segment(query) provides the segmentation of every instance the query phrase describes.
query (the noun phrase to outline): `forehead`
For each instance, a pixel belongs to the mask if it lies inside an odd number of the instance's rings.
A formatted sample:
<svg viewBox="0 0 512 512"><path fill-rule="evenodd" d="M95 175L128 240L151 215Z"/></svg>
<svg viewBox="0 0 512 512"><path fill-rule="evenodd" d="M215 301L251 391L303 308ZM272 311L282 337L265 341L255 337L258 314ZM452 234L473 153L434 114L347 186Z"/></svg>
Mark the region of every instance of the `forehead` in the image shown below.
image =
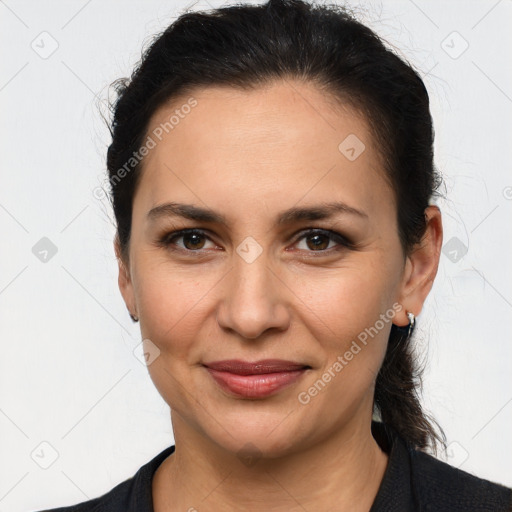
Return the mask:
<svg viewBox="0 0 512 512"><path fill-rule="evenodd" d="M148 210L170 199L186 200L194 203L203 202L218 210L236 206L276 208L281 209L288 203L340 200L370 212L382 213L381 202L392 202L392 194L385 179L380 154L371 135L365 118L349 106L341 104L312 84L286 80L279 81L251 90L242 90L224 86L199 88L175 98L159 109L152 117L147 134L154 139L155 145L144 159L142 175L137 194Z"/></svg>

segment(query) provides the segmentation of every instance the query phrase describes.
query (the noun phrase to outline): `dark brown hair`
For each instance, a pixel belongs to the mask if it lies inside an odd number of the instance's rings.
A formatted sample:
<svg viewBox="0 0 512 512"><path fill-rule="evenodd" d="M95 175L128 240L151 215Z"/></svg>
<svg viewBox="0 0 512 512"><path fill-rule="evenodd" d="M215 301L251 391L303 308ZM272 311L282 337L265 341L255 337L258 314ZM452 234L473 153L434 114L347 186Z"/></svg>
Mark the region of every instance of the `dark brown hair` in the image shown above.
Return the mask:
<svg viewBox="0 0 512 512"><path fill-rule="evenodd" d="M114 81L117 97L112 106L113 118L110 129L112 137L107 156L112 203L117 225L117 234L124 258L128 258L133 199L143 162L132 158L146 139L150 118L164 103L199 86L224 85L245 89L256 88L273 80L293 78L313 83L344 104L348 103L364 114L380 150L385 174L394 192L400 241L405 257L421 239L426 229L425 210L442 181L433 164L433 131L428 94L421 78L413 68L384 44L372 30L359 22L342 5L311 5L302 0L271 0L261 5L234 5L205 12L184 13L153 40L130 78ZM434 427L435 422L424 413L418 395L420 376L412 350L411 341L403 330L393 324L384 361L377 378L374 404L384 423L396 430L410 444L420 449L436 448L436 441L445 441ZM133 166L125 167L130 160Z"/></svg>

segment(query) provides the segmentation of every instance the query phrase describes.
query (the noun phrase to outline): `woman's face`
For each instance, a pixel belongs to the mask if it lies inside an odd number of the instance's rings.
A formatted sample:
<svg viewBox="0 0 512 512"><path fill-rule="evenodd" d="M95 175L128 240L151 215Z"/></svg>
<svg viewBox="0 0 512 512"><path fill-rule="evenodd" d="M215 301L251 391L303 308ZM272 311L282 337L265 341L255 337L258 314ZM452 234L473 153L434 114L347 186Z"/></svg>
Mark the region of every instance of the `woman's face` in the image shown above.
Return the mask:
<svg viewBox="0 0 512 512"><path fill-rule="evenodd" d="M382 361L392 323L407 325L406 300L402 306L408 273L398 236L394 196L385 179L378 152L364 120L349 108L336 108L313 84L281 81L250 92L220 87L197 89L192 98L184 96L156 112L147 131L157 145L150 149L134 199L128 269L121 265L120 286L128 307L139 316L152 380L174 414L189 431L235 453L250 442L259 452L277 456L314 444L327 436L357 428L371 419L374 381ZM232 358L252 362L264 359L281 359L307 366L292 383L265 396L238 395L219 385L204 364ZM191 220L164 207L170 203L208 211L224 219ZM199 233L171 238L169 233L194 228ZM344 204L347 208L327 209L330 203ZM322 216L302 209L327 212Z"/></svg>

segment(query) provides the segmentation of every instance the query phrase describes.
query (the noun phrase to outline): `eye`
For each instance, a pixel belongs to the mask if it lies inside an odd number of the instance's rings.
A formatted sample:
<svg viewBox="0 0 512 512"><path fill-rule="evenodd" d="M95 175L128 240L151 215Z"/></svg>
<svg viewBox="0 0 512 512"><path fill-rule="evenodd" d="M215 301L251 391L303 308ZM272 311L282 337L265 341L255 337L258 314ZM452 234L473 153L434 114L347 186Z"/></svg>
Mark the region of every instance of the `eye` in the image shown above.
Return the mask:
<svg viewBox="0 0 512 512"><path fill-rule="evenodd" d="M333 251L354 247L353 243L341 234L333 231L316 228L311 228L301 232L300 236L295 239L294 246L299 242L303 243L302 249L299 243L299 250L307 252L312 252L324 254ZM209 248L205 246L206 241L210 241L215 246L216 246L202 229L186 229L165 234L159 241L159 245L170 250L176 250L191 253L202 253L200 252ZM183 242L178 243L179 239Z"/></svg>
<svg viewBox="0 0 512 512"><path fill-rule="evenodd" d="M339 233L333 231L320 229L316 228L317 229L310 229L303 233L297 238L295 243L300 241L304 241L304 246L299 250L305 250L308 252L313 252L322 253L331 252L331 249L338 250L352 247L353 245L349 240Z"/></svg>
<svg viewBox="0 0 512 512"><path fill-rule="evenodd" d="M165 247L176 246L176 240L183 239L183 246L177 246L178 249L184 250L190 252L198 252L204 248L204 240L209 239L202 230L196 229L187 229L173 232L165 235L159 242Z"/></svg>

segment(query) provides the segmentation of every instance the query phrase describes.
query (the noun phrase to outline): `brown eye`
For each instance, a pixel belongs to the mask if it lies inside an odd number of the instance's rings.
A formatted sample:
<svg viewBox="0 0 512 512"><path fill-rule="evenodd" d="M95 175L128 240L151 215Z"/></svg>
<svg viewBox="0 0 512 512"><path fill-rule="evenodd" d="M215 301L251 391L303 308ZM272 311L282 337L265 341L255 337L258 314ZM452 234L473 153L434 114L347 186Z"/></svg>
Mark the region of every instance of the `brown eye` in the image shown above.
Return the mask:
<svg viewBox="0 0 512 512"><path fill-rule="evenodd" d="M190 252L198 252L205 248L205 242L210 239L200 230L182 230L165 235L160 241L163 246L167 248L174 248ZM176 242L181 239L183 240L181 244Z"/></svg>
<svg viewBox="0 0 512 512"><path fill-rule="evenodd" d="M330 253L335 250L351 248L352 244L349 240L337 232L326 230L322 230L318 229L310 229L305 232L296 240L295 245L304 240L304 247L299 247L299 250L312 253ZM215 245L212 241L202 230L196 229L189 229L168 233L159 240L160 245L170 250L174 250L191 253L200 253L204 249L208 249L204 246L209 240L212 244L214 249ZM182 239L181 243L177 242Z"/></svg>
<svg viewBox="0 0 512 512"><path fill-rule="evenodd" d="M352 246L351 242L337 232L317 229L315 230L310 230L304 233L298 238L296 243L304 241L304 246L298 248L307 252L313 252L324 253L331 252L330 249L339 250L337 249L349 248Z"/></svg>
<svg viewBox="0 0 512 512"><path fill-rule="evenodd" d="M204 236L196 233L190 233L182 236L183 240L183 245L188 249L201 249L204 245Z"/></svg>
<svg viewBox="0 0 512 512"><path fill-rule="evenodd" d="M323 234L315 234L306 236L306 240L308 240L312 243L306 242L309 248L313 250L323 249L327 249L330 241L328 236Z"/></svg>

